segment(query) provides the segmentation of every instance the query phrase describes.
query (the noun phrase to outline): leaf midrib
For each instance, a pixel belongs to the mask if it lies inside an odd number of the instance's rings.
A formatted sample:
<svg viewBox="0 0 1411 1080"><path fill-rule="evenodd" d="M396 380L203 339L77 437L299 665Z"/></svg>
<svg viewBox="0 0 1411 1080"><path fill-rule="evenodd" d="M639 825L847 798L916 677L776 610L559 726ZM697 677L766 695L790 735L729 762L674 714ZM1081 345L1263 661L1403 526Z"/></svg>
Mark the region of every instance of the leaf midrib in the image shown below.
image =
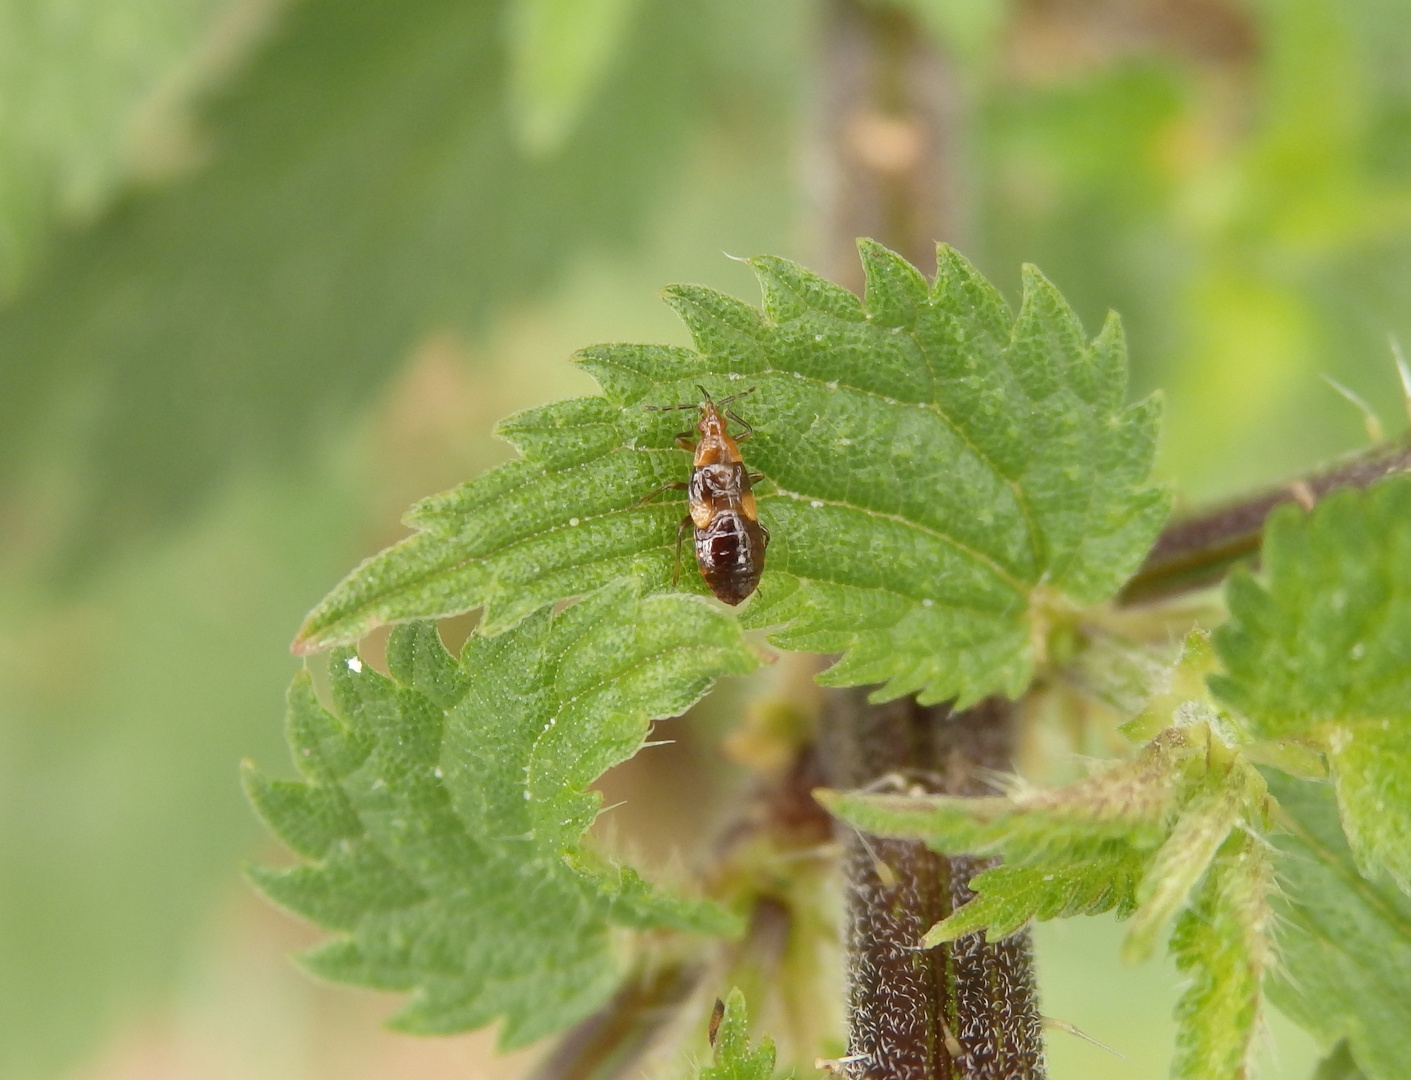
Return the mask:
<svg viewBox="0 0 1411 1080"><path fill-rule="evenodd" d="M994 575L1010 586L1021 599L1028 599L1030 587L989 556L943 531L898 514L862 506L847 500L803 493L776 486L776 491L770 495L761 497L759 501L763 503L773 498L786 497L797 502L816 503L854 511L867 516L889 521L916 530L948 544L961 553L990 570ZM945 606L961 606L947 602ZM912 599L918 604L920 599Z"/></svg>
<svg viewBox="0 0 1411 1080"><path fill-rule="evenodd" d="M1036 571L1041 576L1046 567L1041 548L1041 533L1026 496L1018 482L999 469L992 459L973 443L968 436L937 402L909 401L857 386L839 379L824 379L819 376L775 367L769 367L748 374L759 375L778 375L810 383L829 392L844 390L893 406L902 406L922 409L933 413L953 432L960 441L1013 495L1025 525L1026 535ZM1026 597L1031 586L1026 583L1018 586ZM921 528L929 528L909 519L898 519ZM907 334L920 350L913 331L908 330ZM1003 575L1011 581L1020 581L1007 571ZM712 374L733 374L733 368ZM714 356L702 354L705 360L716 360ZM938 537L954 540L945 534L937 532ZM966 548L958 541L953 541L957 547ZM655 385L665 385L660 380Z"/></svg>

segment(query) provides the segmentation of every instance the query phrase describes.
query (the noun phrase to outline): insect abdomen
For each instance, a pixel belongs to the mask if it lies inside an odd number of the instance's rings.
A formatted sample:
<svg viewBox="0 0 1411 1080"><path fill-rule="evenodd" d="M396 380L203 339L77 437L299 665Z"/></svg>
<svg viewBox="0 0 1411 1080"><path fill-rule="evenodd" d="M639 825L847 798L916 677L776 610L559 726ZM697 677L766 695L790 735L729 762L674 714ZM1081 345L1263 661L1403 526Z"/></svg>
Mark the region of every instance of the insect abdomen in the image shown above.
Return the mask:
<svg viewBox="0 0 1411 1080"><path fill-rule="evenodd" d="M764 561L765 539L759 523L736 509L716 510L707 526L695 531L695 549L698 565L704 579L714 595L731 606L741 603L754 591L761 577Z"/></svg>

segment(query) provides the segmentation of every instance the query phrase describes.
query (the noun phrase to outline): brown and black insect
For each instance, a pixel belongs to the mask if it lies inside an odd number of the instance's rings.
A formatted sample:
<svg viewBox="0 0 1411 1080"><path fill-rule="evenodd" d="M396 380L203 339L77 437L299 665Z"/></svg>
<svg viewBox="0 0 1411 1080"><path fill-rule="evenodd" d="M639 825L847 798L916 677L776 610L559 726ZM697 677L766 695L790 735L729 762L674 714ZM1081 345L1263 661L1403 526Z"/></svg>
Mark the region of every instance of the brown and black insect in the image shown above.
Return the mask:
<svg viewBox="0 0 1411 1080"><path fill-rule="evenodd" d="M762 574L769 533L758 521L756 501L750 486L763 476L747 472L738 446L751 436L753 428L725 406L751 392L753 388L715 402L703 387L698 387L703 398L699 403L668 406L643 406L650 411L699 409L699 440L693 442L689 431L676 435L676 445L693 453L693 468L689 482L671 482L644 497L643 504L664 490L686 490L689 512L678 525L674 581L679 579L682 543L687 527L693 528L696 558L701 574L714 595L729 605L737 605L754 592ZM729 435L729 419L744 429L738 439Z"/></svg>

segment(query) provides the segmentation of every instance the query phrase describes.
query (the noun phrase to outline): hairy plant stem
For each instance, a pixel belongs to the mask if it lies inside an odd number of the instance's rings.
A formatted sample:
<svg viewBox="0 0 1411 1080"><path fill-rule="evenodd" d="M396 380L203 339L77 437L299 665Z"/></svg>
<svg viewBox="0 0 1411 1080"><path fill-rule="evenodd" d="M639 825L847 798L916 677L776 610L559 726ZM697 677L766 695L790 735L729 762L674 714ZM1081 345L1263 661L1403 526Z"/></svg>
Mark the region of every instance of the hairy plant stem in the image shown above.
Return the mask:
<svg viewBox="0 0 1411 1080"><path fill-rule="evenodd" d="M1257 557L1266 519L1277 506L1297 502L1309 509L1330 492L1344 488L1365 488L1388 476L1411 471L1411 447L1405 441L1383 445L1291 482L1171 523L1161 532L1140 569L1119 595L1120 604L1139 604L1201 589L1218 583L1236 563Z"/></svg>
<svg viewBox="0 0 1411 1080"><path fill-rule="evenodd" d="M965 856L945 857L915 842L870 837L844 829L845 945L848 961L849 1042L843 1072L852 1080L1027 1080L1043 1076L1042 1023L1038 1010L1031 944L1027 930L991 943L979 932L927 951L916 946L927 929L973 897L968 880L995 861ZM829 785L853 789L895 778L908 786L951 795L981 796L994 793L981 778L989 771L1008 770L1011 756L1010 703L992 698L969 710L952 714L948 706L920 706L911 697L873 706L862 688L834 691L828 698L818 747Z"/></svg>

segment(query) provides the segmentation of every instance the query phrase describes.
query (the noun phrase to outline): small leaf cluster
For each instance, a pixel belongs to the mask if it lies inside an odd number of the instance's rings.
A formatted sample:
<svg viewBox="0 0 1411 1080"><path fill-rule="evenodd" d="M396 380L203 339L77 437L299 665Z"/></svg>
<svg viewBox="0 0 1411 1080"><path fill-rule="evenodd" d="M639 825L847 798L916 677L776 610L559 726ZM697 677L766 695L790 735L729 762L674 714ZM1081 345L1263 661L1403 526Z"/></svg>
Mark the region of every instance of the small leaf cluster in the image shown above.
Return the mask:
<svg viewBox="0 0 1411 1080"><path fill-rule="evenodd" d="M1022 310L1014 317L996 289L951 248L941 247L934 283L885 247L863 241L866 302L796 265L770 256L750 260L764 295L763 311L703 287L673 286L665 296L692 333L696 349L618 344L587 349L577 359L603 385L604 397L566 401L510 417L498 428L523 457L413 508L406 520L417 534L361 565L310 614L295 644L302 651L353 640L381 623L457 613L483 605L486 631L506 629L543 604L629 576L649 591L672 590L680 500L643 498L690 473L690 459L674 442L682 413L643 412L643 406L700 401L700 387L717 397L748 390L748 465L764 474L758 513L772 535L763 581L742 618L782 648L842 655L821 681L834 685L881 684L878 700L916 692L923 702L957 699L961 706L994 692L1015 696L1027 686L1054 617L1112 595L1138 563L1167 514L1168 494L1149 482L1159 410L1157 399L1126 405L1126 345L1115 315L1091 342L1054 287L1033 268L1026 269ZM704 591L689 572L686 587Z"/></svg>
<svg viewBox="0 0 1411 1080"><path fill-rule="evenodd" d="M459 660L446 651L432 622L397 628L387 645L388 679L350 649L335 650L329 662L334 708L324 709L306 672L296 679L289 695L288 740L302 780L281 782L247 768L247 792L262 818L305 861L290 868L255 867L249 876L269 898L336 934L303 956L303 965L324 978L413 994L393 1025L419 1034L460 1031L503 1018L502 1045L518 1046L563 1028L601 1005L621 975L612 928L664 928L710 934L733 934L737 920L708 901L683 899L651 888L632 869L604 863L583 845L583 834L597 814L601 796L586 789L605 769L637 752L653 719L681 714L721 675L748 672L757 662L734 622L693 597L643 596L617 585L554 615L542 610L499 638L472 635Z"/></svg>
<svg viewBox="0 0 1411 1080"><path fill-rule="evenodd" d="M749 1044L748 1015L744 994L736 987L723 1003L723 1010L712 1033L713 1064L700 1069L697 1080L772 1080L775 1061L775 1047L769 1036L762 1037L758 1048L752 1051Z"/></svg>
<svg viewBox="0 0 1411 1080"><path fill-rule="evenodd" d="M1403 1077L1411 1048L1406 971L1411 970L1411 664L1411 478L1395 478L1364 492L1338 491L1307 515L1292 507L1273 514L1266 529L1263 574L1240 573L1228 583L1229 620L1214 636L1225 673L1210 676L1210 687L1231 706L1257 746L1300 751L1324 765L1333 787L1269 773L1282 827L1272 835L1282 889L1275 903L1282 927L1271 993L1281 1008L1331 1047L1342 1046L1326 1063L1330 1073L1344 1065L1375 1080Z"/></svg>
<svg viewBox="0 0 1411 1080"><path fill-rule="evenodd" d="M928 949L981 930L994 941L1015 932L1032 920L1109 912L1131 920L1123 951L1133 961L1150 955L1162 931L1175 922L1169 945L1179 967L1192 977L1178 1005L1177 1053L1172 1076L1191 1080L1243 1076L1259 1010L1261 977L1268 962L1272 863L1253 831L1266 828L1269 806L1265 784L1256 770L1203 723L1164 729L1130 761L1109 764L1086 780L1059 790L1019 790L1005 796L982 799L919 795L896 796L819 792L830 811L869 834L920 839L943 854L1002 855L1004 863L974 876L969 885L978 895L928 931L920 944Z"/></svg>
<svg viewBox="0 0 1411 1080"><path fill-rule="evenodd" d="M1178 1031L1173 1077L1245 1078L1266 974L1279 1004L1334 1049L1327 1068L1347 1067L1379 1080L1401 1076L1408 1048L1405 973L1411 962L1411 899L1406 894L1411 846L1411 481L1401 477L1359 492L1334 493L1309 514L1290 507L1273 514L1266 530L1262 575L1242 570L1228 584L1229 620L1210 636L1193 631L1167 682L1123 729L1134 738L1154 736L1130 761L1108 764L1086 781L1055 791L1023 790L988 799L820 793L827 806L859 828L875 834L921 838L941 852L1002 855L1006 862L973 878L974 899L931 929L921 944L930 947L978 930L1004 937L1033 920L1110 911L1131 921L1123 952L1130 960L1149 956L1163 928L1174 923L1168 947L1188 982L1177 1007ZM1257 772L1253 758L1302 774L1325 767L1334 790L1272 770Z"/></svg>
<svg viewBox="0 0 1411 1080"><path fill-rule="evenodd" d="M1365 493L1337 492L1306 517L1293 507L1273 515L1266 529L1263 581L1244 571L1232 579L1228 588L1230 620L1217 631L1216 643L1227 673L1211 677L1211 689L1243 715L1253 737L1311 746L1325 757L1335 787L1344 830L1361 872L1370 877L1386 874L1404 891L1411 887L1411 480L1396 479Z"/></svg>

